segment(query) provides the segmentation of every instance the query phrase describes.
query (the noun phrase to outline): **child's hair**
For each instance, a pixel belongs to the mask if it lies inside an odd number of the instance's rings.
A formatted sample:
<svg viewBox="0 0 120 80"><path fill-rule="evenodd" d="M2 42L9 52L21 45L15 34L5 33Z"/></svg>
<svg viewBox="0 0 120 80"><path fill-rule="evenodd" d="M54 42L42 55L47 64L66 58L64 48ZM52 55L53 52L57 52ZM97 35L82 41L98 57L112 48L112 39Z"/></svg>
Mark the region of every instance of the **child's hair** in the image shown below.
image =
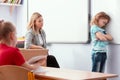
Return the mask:
<svg viewBox="0 0 120 80"><path fill-rule="evenodd" d="M36 28L35 23L36 19L38 19L38 18L43 16L39 13L37 12L34 12L31 17L30 22L28 24L27 28L28 30L32 28L34 32L36 32Z"/></svg>
<svg viewBox="0 0 120 80"><path fill-rule="evenodd" d="M7 22L2 21L1 23L0 21L0 41L3 37L3 39L7 39L8 36L10 32L14 32L15 30L15 29L14 25L10 22L6 21Z"/></svg>
<svg viewBox="0 0 120 80"><path fill-rule="evenodd" d="M107 19L108 21L106 25L109 23L110 19L109 15L108 15L104 12L100 12L96 14L92 20L91 19L90 25L98 25L99 18L100 19Z"/></svg>
<svg viewBox="0 0 120 80"><path fill-rule="evenodd" d="M0 20L0 31L2 26L3 20ZM2 37L1 36L1 31L0 34L0 41Z"/></svg>
<svg viewBox="0 0 120 80"><path fill-rule="evenodd" d="M0 20L0 27L4 21L5 20Z"/></svg>

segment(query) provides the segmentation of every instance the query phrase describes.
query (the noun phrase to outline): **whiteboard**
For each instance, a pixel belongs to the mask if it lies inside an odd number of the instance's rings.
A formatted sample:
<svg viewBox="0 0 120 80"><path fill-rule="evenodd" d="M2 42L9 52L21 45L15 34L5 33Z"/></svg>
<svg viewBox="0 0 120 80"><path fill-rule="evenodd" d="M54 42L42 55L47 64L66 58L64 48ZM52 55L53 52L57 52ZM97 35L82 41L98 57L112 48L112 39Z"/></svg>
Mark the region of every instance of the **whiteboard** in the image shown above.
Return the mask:
<svg viewBox="0 0 120 80"><path fill-rule="evenodd" d="M119 44L120 44L120 29L119 31L120 27L120 16L119 18L120 14L120 3L119 5L120 1L120 0L92 0L92 10L91 8L93 16L97 13L101 11L103 11L110 15L111 19L111 21L109 25L107 27L107 32L111 34L113 38L113 41L110 43Z"/></svg>
<svg viewBox="0 0 120 80"><path fill-rule="evenodd" d="M88 40L88 34L89 30L88 23L88 0L28 0L28 21L30 18L32 13L34 12L38 12L42 14L44 20L44 24L43 29L45 30L46 34L46 39L48 43L86 43Z"/></svg>

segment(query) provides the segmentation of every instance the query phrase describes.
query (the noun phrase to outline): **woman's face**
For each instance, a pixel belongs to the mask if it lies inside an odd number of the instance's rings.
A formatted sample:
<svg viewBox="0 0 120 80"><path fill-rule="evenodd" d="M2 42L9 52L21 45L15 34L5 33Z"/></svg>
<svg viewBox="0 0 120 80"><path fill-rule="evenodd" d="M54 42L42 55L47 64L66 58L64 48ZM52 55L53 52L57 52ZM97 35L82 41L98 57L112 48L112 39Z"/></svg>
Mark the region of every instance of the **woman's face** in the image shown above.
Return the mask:
<svg viewBox="0 0 120 80"><path fill-rule="evenodd" d="M42 17L38 17L40 18L36 19L35 24L36 28L38 29L42 29L43 23L43 18Z"/></svg>
<svg viewBox="0 0 120 80"><path fill-rule="evenodd" d="M99 18L98 25L101 27L103 27L107 25L108 21L109 20L101 18L100 20Z"/></svg>

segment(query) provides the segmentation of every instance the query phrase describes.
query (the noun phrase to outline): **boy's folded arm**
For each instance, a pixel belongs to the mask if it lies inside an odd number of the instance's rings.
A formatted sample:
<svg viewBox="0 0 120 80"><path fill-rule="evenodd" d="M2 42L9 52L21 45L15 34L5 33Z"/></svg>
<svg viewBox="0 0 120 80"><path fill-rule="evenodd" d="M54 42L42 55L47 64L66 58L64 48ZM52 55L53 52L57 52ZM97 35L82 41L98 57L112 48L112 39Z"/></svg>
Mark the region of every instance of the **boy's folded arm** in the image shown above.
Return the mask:
<svg viewBox="0 0 120 80"><path fill-rule="evenodd" d="M102 33L98 31L97 33L96 31L96 38L99 40L103 41L107 41L107 37L106 39L105 34Z"/></svg>
<svg viewBox="0 0 120 80"><path fill-rule="evenodd" d="M108 41L112 41L113 39L113 38L110 34L106 33L108 34L105 34L105 38L106 37Z"/></svg>

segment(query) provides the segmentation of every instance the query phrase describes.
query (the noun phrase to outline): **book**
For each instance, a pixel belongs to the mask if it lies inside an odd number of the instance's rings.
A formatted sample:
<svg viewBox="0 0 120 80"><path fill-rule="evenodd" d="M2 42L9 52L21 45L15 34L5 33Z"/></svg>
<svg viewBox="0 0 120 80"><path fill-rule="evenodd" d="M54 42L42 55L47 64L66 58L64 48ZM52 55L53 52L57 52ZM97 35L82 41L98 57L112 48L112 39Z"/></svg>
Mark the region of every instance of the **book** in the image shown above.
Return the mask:
<svg viewBox="0 0 120 80"><path fill-rule="evenodd" d="M27 61L29 64L32 64L38 61L46 58L48 56L43 56L45 55L41 56L37 56L33 57Z"/></svg>
<svg viewBox="0 0 120 80"><path fill-rule="evenodd" d="M40 68L39 66L36 70L32 70L33 73L43 73L48 72L40 66Z"/></svg>

